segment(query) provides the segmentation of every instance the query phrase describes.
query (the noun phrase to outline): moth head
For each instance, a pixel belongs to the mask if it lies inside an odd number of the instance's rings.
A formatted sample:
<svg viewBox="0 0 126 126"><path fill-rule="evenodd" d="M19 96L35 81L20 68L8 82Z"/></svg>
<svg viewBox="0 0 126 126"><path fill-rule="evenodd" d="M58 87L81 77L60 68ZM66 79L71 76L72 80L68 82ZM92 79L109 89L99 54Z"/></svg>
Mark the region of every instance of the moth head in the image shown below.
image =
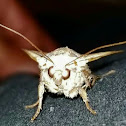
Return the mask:
<svg viewBox="0 0 126 126"><path fill-rule="evenodd" d="M62 84L62 80L66 80L69 79L71 71L68 69L67 68L62 70L61 69L57 69L55 66L51 66L50 68L49 66L48 73L49 77L53 79L56 85L58 86Z"/></svg>
<svg viewBox="0 0 126 126"><path fill-rule="evenodd" d="M62 71L60 70L55 70L55 69L52 65L48 70L48 74L52 79L54 76L54 75L57 71L61 71L62 75L62 79L67 80L70 76L70 72L72 72L68 69L67 68Z"/></svg>
<svg viewBox="0 0 126 126"><path fill-rule="evenodd" d="M22 50L29 55L31 59L32 59L37 62L38 62L39 66L43 69L47 69L49 71L47 72L49 77L50 77L51 80L52 78L57 86L61 85L62 81L62 80L66 80L69 79L71 72L71 70L67 68L63 67L62 68L58 67L54 63L50 62L51 61L42 56L40 52L36 51L28 50ZM60 64L60 61L59 62Z"/></svg>

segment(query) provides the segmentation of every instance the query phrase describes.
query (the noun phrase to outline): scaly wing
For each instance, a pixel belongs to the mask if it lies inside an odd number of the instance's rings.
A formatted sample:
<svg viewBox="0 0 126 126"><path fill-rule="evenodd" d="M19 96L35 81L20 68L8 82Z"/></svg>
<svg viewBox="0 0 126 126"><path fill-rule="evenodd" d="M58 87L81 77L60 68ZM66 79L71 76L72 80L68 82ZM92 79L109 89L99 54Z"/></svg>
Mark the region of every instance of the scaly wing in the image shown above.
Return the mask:
<svg viewBox="0 0 126 126"><path fill-rule="evenodd" d="M118 50L120 51L112 51L102 52L90 54L84 57L82 56L81 60L82 59L83 59L87 61L87 62L91 62L99 59L106 56L114 54L123 52L123 50Z"/></svg>
<svg viewBox="0 0 126 126"><path fill-rule="evenodd" d="M114 54L123 52L123 50L118 50L120 51L110 51L95 53L89 54L87 55L83 54L78 58L77 58L69 63L67 65L66 63L66 67L68 65L76 64L77 65L78 63L79 66L83 66L88 63L99 59L106 56Z"/></svg>
<svg viewBox="0 0 126 126"><path fill-rule="evenodd" d="M30 50L22 49L27 55L28 53L28 56L32 59L37 62L37 58L39 57L40 58L44 56L40 53L42 52ZM47 54L43 52L45 55Z"/></svg>

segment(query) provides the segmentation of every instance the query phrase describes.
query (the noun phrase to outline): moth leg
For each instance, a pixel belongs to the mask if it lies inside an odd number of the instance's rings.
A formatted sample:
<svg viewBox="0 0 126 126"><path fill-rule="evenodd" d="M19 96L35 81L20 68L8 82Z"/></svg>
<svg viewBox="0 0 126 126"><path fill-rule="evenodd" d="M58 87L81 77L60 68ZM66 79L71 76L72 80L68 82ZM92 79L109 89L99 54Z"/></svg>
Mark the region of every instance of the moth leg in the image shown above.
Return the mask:
<svg viewBox="0 0 126 126"><path fill-rule="evenodd" d="M112 74L116 72L115 70L111 70L106 73L102 75L97 75L97 76L92 74L88 77L91 77L91 79L88 80L91 80L92 78L91 84L91 86L94 86L96 80L100 79L104 77Z"/></svg>
<svg viewBox="0 0 126 126"><path fill-rule="evenodd" d="M92 75L92 80L93 78L91 85L92 86L94 86L95 81L107 76L112 74L116 72L115 70L111 70L106 73L102 75L99 75L95 76L97 75Z"/></svg>
<svg viewBox="0 0 126 126"><path fill-rule="evenodd" d="M103 78L104 77L112 74L116 72L115 70L111 70L106 73L100 76L99 77L99 78Z"/></svg>
<svg viewBox="0 0 126 126"><path fill-rule="evenodd" d="M99 78L95 75L91 74L91 71L89 70L83 70L83 72L85 76L85 86L83 87L88 88L89 87L90 89L93 85L94 87L95 81Z"/></svg>
<svg viewBox="0 0 126 126"><path fill-rule="evenodd" d="M42 103L44 91L44 85L41 83L43 82L41 82L38 87L38 95L39 99L38 102L39 100L38 107L35 114L34 115L31 119L32 122L36 119L39 114L41 109L42 109Z"/></svg>
<svg viewBox="0 0 126 126"><path fill-rule="evenodd" d="M86 90L81 87L79 89L79 94L82 98L85 103L86 107L91 113L95 115L96 113L96 111L91 108L89 104L89 101L87 95Z"/></svg>
<svg viewBox="0 0 126 126"><path fill-rule="evenodd" d="M25 106L26 109L31 108L33 108L39 104L39 100L36 101L38 102L33 103L35 104Z"/></svg>
<svg viewBox="0 0 126 126"><path fill-rule="evenodd" d="M91 77L92 81L91 79L91 87L93 87L97 79L98 80L100 77L92 74Z"/></svg>
<svg viewBox="0 0 126 126"><path fill-rule="evenodd" d="M88 78L90 74L90 71L84 70L83 71L83 72L85 76L85 83L84 87L86 88L90 87L88 88L91 88L91 83L90 83Z"/></svg>

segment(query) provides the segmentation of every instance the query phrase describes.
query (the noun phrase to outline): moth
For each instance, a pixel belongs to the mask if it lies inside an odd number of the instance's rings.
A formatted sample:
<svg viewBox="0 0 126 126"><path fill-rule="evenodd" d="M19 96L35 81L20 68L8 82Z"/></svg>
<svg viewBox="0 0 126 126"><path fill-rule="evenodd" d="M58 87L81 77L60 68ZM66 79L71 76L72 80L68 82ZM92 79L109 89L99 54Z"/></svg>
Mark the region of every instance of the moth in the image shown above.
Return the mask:
<svg viewBox="0 0 126 126"><path fill-rule="evenodd" d="M89 68L88 63L99 59L106 56L122 52L122 50L116 51L108 51L104 52L92 53L93 52L100 49L119 45L126 44L126 41L102 46L95 48L84 54L77 53L77 52L67 47L65 47L59 48L51 52L47 53L45 53L42 51L27 38L25 36L18 32L12 29L1 24L0 25L0 26L22 37L36 49L37 49L37 51L29 50L24 49L24 53L25 51L30 57L31 58L38 63L38 66L40 70L40 79L38 87L38 101L31 105L25 106L27 108L32 108L36 106L37 106L37 108L36 112L32 118L31 117L31 121L35 120L39 114L42 108L43 95L46 89L50 92L56 94L63 94L66 96L64 97L72 98L77 97L79 95L83 100L85 104L87 109L93 114L95 115L96 111L92 109L90 105L89 104L89 100L87 94L87 89L92 87L99 76L94 75ZM112 72L105 74L106 75L110 74Z"/></svg>

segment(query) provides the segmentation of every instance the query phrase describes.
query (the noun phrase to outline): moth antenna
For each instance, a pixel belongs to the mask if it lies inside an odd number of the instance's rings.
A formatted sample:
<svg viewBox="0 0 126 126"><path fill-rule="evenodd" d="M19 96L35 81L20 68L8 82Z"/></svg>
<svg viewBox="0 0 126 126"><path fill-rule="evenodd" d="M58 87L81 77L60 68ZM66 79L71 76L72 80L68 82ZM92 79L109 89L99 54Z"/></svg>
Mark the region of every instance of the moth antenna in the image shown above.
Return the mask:
<svg viewBox="0 0 126 126"><path fill-rule="evenodd" d="M52 60L47 56L34 44L33 43L32 41L31 41L26 37L22 34L4 25L0 24L1 27L16 34L21 37L25 40L32 46L41 53L43 57L44 57L48 60L54 64Z"/></svg>
<svg viewBox="0 0 126 126"><path fill-rule="evenodd" d="M89 51L83 55L87 55L91 53L100 49L110 47L119 45L126 44L126 41L122 41L124 42L121 42L110 44L98 47Z"/></svg>
<svg viewBox="0 0 126 126"><path fill-rule="evenodd" d="M84 54L79 57L78 57L74 60L65 65L66 66L80 58L84 56L86 56L93 52L97 51L97 50L105 48L119 45L126 44L126 41L122 41L124 42L120 42L106 45L101 46L91 50Z"/></svg>

